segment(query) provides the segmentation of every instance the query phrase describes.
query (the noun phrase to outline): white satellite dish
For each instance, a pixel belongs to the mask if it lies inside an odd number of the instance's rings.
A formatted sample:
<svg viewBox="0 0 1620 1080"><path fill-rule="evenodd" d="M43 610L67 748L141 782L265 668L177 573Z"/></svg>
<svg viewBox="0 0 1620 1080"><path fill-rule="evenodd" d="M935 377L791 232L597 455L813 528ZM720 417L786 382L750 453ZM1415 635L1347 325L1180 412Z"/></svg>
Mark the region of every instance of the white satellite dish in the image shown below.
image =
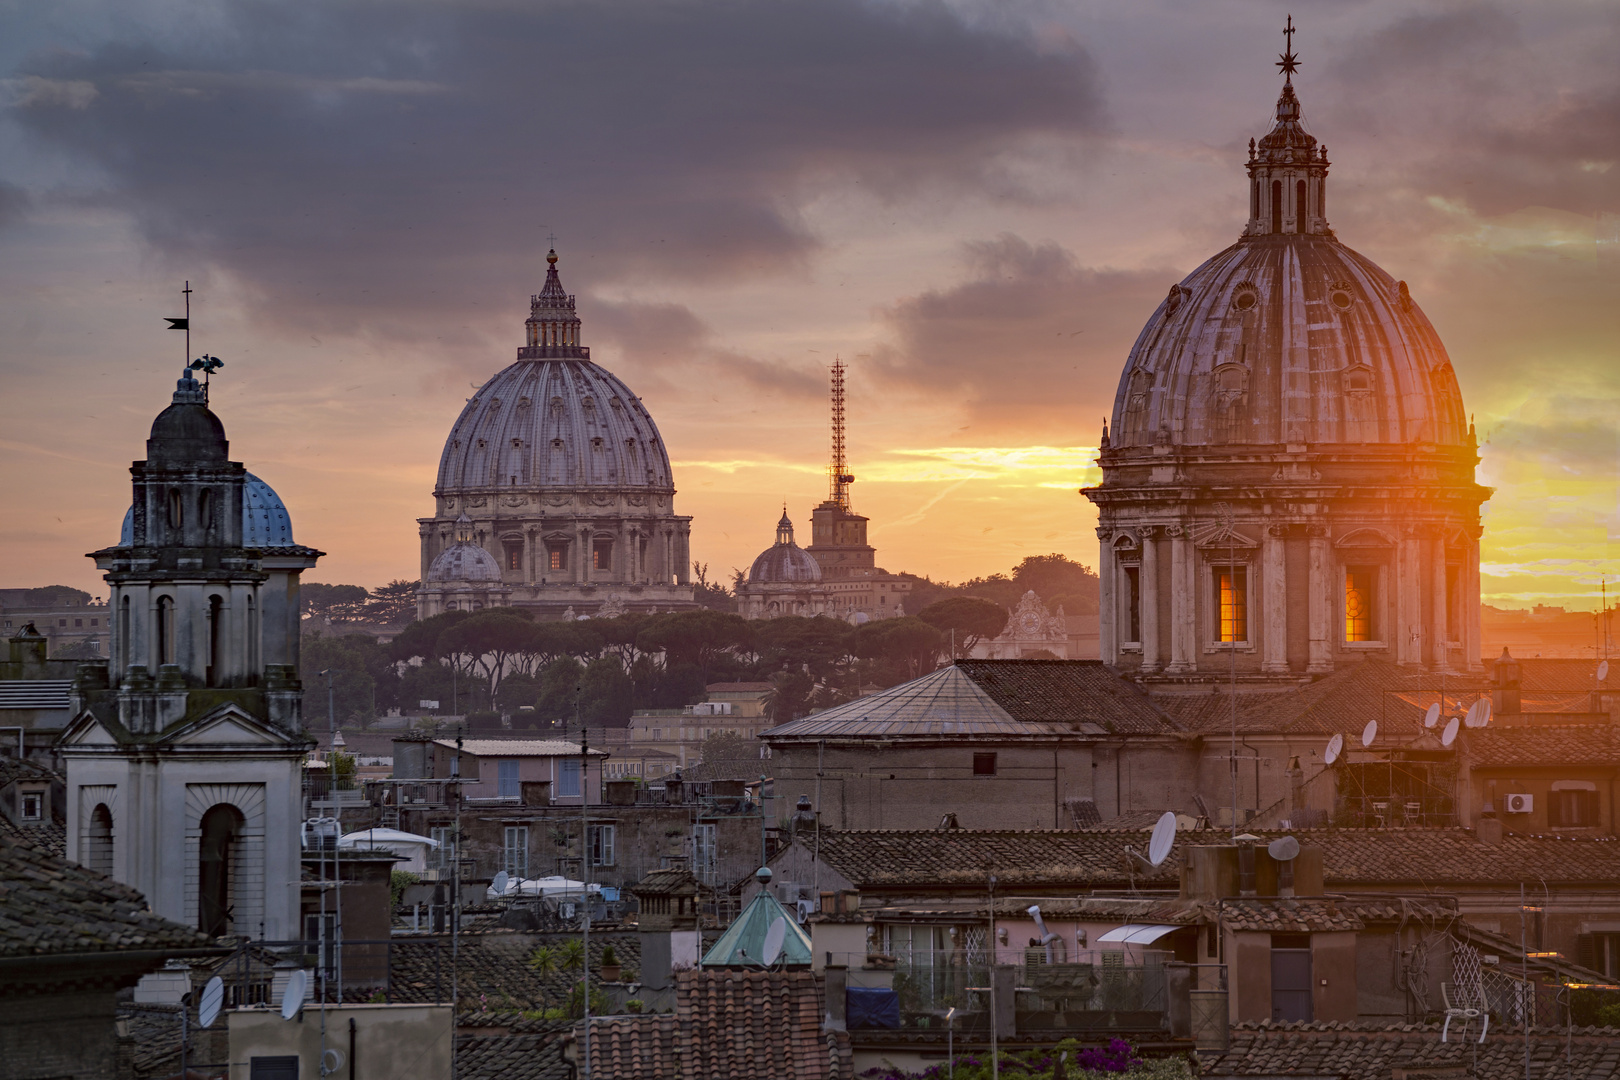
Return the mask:
<svg viewBox="0 0 1620 1080"><path fill-rule="evenodd" d="M780 956L785 940L787 928L787 918L780 918L771 924L766 933L763 946L763 954L762 963L767 967L773 965Z"/></svg>
<svg viewBox="0 0 1620 1080"><path fill-rule="evenodd" d="M1609 662L1605 660L1600 662L1597 669L1597 681L1602 682L1606 680L1609 670Z"/></svg>
<svg viewBox="0 0 1620 1080"><path fill-rule="evenodd" d="M283 989L281 1008L281 1015L284 1020L291 1020L302 1008L307 990L308 978L307 970L299 969L290 975Z"/></svg>
<svg viewBox="0 0 1620 1080"><path fill-rule="evenodd" d="M224 984L221 977L215 976L206 984L201 996L198 1017L199 1025L204 1028L210 1027L217 1018L223 1003L224 995Z"/></svg>
<svg viewBox="0 0 1620 1080"><path fill-rule="evenodd" d="M1344 740L1342 734L1336 734L1329 740L1324 757L1325 763L1329 765L1333 764L1341 754Z"/></svg>
<svg viewBox="0 0 1620 1080"><path fill-rule="evenodd" d="M1378 728L1377 720L1373 719L1368 721L1364 727L1361 736L1361 742L1364 748L1369 747L1376 739Z"/></svg>
<svg viewBox="0 0 1620 1080"><path fill-rule="evenodd" d="M1448 721L1441 738L1442 746L1447 747L1451 746L1457 736L1459 728L1459 719L1454 717Z"/></svg>
<svg viewBox="0 0 1620 1080"><path fill-rule="evenodd" d="M1267 849L1269 855L1275 860L1283 862L1291 861L1300 854L1300 846L1296 838L1289 836L1283 836L1271 842Z"/></svg>
<svg viewBox="0 0 1620 1080"><path fill-rule="evenodd" d="M1481 701L1483 707L1480 726L1486 726L1494 716L1494 708L1490 699L1486 698Z"/></svg>
<svg viewBox="0 0 1620 1080"><path fill-rule="evenodd" d="M510 880L510 876L507 871L502 870L495 875L490 888L490 892L497 897L504 896L507 890Z"/></svg>
<svg viewBox="0 0 1620 1080"><path fill-rule="evenodd" d="M1424 715L1424 727L1433 729L1436 726L1441 710L1439 703L1434 703L1429 706Z"/></svg>
<svg viewBox="0 0 1620 1080"><path fill-rule="evenodd" d="M1149 848L1149 861L1154 866L1160 866L1169 855L1174 843L1177 822L1174 811L1166 811L1157 821L1152 833Z"/></svg>
<svg viewBox="0 0 1620 1080"><path fill-rule="evenodd" d="M1470 728L1476 728L1484 725L1484 716L1485 702L1481 699L1474 702L1469 708L1463 719L1464 725Z"/></svg>
<svg viewBox="0 0 1620 1080"><path fill-rule="evenodd" d="M336 1048L327 1048L322 1055L322 1067L321 1072L322 1076L328 1076L337 1072L342 1066L345 1060L344 1054Z"/></svg>

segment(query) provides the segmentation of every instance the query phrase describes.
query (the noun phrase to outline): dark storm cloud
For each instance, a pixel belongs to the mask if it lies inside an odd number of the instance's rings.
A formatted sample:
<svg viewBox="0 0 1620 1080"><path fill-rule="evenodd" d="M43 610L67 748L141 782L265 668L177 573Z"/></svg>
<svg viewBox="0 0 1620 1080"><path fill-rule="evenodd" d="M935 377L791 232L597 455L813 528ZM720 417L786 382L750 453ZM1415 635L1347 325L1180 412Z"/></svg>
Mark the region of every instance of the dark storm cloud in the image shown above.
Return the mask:
<svg viewBox="0 0 1620 1080"><path fill-rule="evenodd" d="M146 238L177 259L213 259L241 278L263 304L313 328L402 327L436 309L511 302L495 284L534 268L547 231L556 229L573 289L640 276L722 280L792 269L817 242L795 209L819 185L848 179L899 198L926 189L973 191L1004 184L996 159L1033 134L1088 135L1105 127L1093 63L1083 50L968 26L941 4L817 0L446 5L417 2L289 6L243 0L223 6L224 29L189 41L173 32L111 45L87 55L39 55L12 80L15 114L33 135L88 162L110 178L110 199L132 212Z"/></svg>
<svg viewBox="0 0 1620 1080"><path fill-rule="evenodd" d="M1349 44L1329 66L1329 79L1337 85L1322 98L1320 114L1331 119L1318 134L1354 132L1396 145L1380 157L1380 166L1424 195L1440 195L1484 215L1498 215L1528 206L1546 206L1588 215L1620 207L1620 75L1611 64L1551 64L1539 54L1519 20L1538 17L1531 8L1514 15L1489 5L1469 5L1440 13L1409 16ZM1598 52L1620 45L1620 21L1611 16L1584 29L1583 45ZM1566 51L1576 46L1561 40L1557 47Z"/></svg>
<svg viewBox="0 0 1620 1080"><path fill-rule="evenodd" d="M1033 438L1094 438L1112 401L1124 360L1142 325L1166 290L1183 275L1170 271L1112 271L1082 267L1070 252L1052 242L1035 245L1008 233L997 239L965 245L969 279L951 288L927 292L894 305L883 314L897 336L899 345L874 356L880 378L919 389L961 397L973 419L1004 429L1011 423Z"/></svg>

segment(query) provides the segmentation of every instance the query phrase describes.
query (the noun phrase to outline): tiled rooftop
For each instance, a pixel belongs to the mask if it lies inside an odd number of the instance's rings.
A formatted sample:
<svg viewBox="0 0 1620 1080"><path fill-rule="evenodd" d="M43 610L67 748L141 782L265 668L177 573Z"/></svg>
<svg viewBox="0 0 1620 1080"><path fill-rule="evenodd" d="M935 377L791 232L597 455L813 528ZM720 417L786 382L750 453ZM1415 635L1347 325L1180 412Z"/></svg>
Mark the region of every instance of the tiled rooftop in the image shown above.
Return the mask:
<svg viewBox="0 0 1620 1080"><path fill-rule="evenodd" d="M528 960L540 945L559 946L574 935L541 935L501 931L470 933L464 929L459 938L458 985L462 1024L468 1022L470 1013L500 1014L560 1006L578 978L578 972L558 972L544 977L531 968ZM390 945L390 1000L397 1003L424 1003L449 999L452 972L449 936L397 937ZM603 948L610 943L623 968L622 979L633 980L639 969L639 935L632 933L592 933L591 938L591 967L594 979ZM440 949L435 957L435 941Z"/></svg>
<svg viewBox="0 0 1620 1080"><path fill-rule="evenodd" d="M187 950L211 947L212 941L197 931L154 915L139 892L110 878L26 844L13 843L8 836L0 835L0 958L28 956L161 949Z"/></svg>
<svg viewBox="0 0 1620 1080"><path fill-rule="evenodd" d="M1241 1078L1307 1077L1346 1080L1427 1080L1431 1077L1466 1080L1546 1080L1611 1080L1620 1075L1620 1028L1541 1029L1531 1034L1530 1071L1525 1068L1525 1040L1521 1030L1490 1031L1484 1043L1454 1037L1442 1044L1439 1024L1416 1024L1387 1027L1316 1023L1281 1024L1268 1022L1235 1025L1227 1053L1202 1056L1202 1075Z"/></svg>
<svg viewBox="0 0 1620 1080"><path fill-rule="evenodd" d="M572 1080L574 1071L561 1054L562 1038L569 1028L563 1024L532 1025L535 1030L499 1035L460 1035L456 1038L455 1051L456 1077L460 1080Z"/></svg>
<svg viewBox="0 0 1620 1080"><path fill-rule="evenodd" d="M821 858L858 887L978 887L992 868L1002 889L1016 886L1077 887L1111 886L1131 881L1161 887L1176 884L1185 844L1225 844L1228 835L1218 829L1180 832L1169 858L1157 869L1127 858L1126 847L1145 854L1150 833L1101 830L821 830ZM1620 840L1507 834L1499 846L1486 846L1468 829L1321 829L1294 831L1301 843L1321 847L1328 887L1370 887L1384 884L1442 888L1461 885L1516 885L1521 879L1598 886L1620 884ZM1264 840L1284 834L1267 832Z"/></svg>
<svg viewBox="0 0 1620 1080"><path fill-rule="evenodd" d="M1110 733L1158 734L1172 729L1164 714L1144 691L1096 660L959 660L957 665L1015 719L1027 723L1094 724Z"/></svg>
<svg viewBox="0 0 1620 1080"><path fill-rule="evenodd" d="M853 1069L847 1034L822 1035L823 1006L821 981L810 972L712 971L683 971L676 974L677 1005L674 1015L612 1018L591 1024L592 1075L598 1080L780 1080L851 1080ZM584 1025L575 1025L574 1040L582 1038Z"/></svg>
<svg viewBox="0 0 1620 1080"><path fill-rule="evenodd" d="M1612 724L1548 726L1538 724L1521 727L1489 727L1464 731L1462 741L1465 753L1475 768L1547 765L1620 765L1620 731Z"/></svg>
<svg viewBox="0 0 1620 1080"><path fill-rule="evenodd" d="M468 738L462 740L461 750L467 754L479 757L557 757L578 756L581 752L579 744L560 740L511 739L484 739ZM438 745L452 750L456 749L455 739L440 738L433 741ZM595 748L589 748L589 756L605 756L605 752Z"/></svg>
<svg viewBox="0 0 1620 1080"><path fill-rule="evenodd" d="M1257 931L1291 933L1342 931L1356 931L1364 928L1365 923L1334 900L1309 898L1277 898L1279 899L1227 901L1222 907L1225 928L1235 931Z"/></svg>

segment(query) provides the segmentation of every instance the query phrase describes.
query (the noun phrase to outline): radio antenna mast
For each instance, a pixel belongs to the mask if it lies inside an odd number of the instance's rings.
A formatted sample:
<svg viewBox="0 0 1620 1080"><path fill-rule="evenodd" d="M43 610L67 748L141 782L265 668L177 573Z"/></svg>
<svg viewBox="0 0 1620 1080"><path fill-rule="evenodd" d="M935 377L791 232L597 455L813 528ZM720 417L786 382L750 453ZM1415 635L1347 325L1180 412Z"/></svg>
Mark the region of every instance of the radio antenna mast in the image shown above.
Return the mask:
<svg viewBox="0 0 1620 1080"><path fill-rule="evenodd" d="M832 451L829 469L829 501L846 512L850 509L848 487L855 479L848 469L845 432L845 367L841 360L835 360L831 370L831 395Z"/></svg>

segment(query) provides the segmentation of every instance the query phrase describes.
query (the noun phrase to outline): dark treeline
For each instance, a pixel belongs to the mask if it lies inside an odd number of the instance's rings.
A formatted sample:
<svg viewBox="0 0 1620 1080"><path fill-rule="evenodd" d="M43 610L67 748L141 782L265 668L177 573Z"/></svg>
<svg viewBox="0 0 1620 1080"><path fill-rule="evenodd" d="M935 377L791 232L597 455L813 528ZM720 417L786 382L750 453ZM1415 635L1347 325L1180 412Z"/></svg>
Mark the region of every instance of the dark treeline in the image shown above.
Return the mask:
<svg viewBox="0 0 1620 1080"><path fill-rule="evenodd" d="M327 680L317 673L329 669L337 722L364 721L398 707L413 712L423 700L440 701L440 711L468 714L489 725L507 713L515 726L554 729L574 725L576 715L589 726L623 726L636 708L677 708L704 700L708 683L768 680L773 686L767 702L772 721L781 722L858 697L862 688L890 686L933 670L952 655L967 655L979 641L1000 634L1017 599L1031 587L1046 600L1043 585L1072 613L1096 606L1096 577L1084 567L1055 555L1027 558L1009 575L995 575L958 586L938 586L920 579L918 614L855 625L828 617L748 621L731 612L705 608L693 611L564 622L536 621L519 608L448 612L410 624L388 645L362 634L342 635L338 625L305 636L302 668L308 723L319 728L327 716ZM337 593L328 597L362 613L371 600Z"/></svg>

